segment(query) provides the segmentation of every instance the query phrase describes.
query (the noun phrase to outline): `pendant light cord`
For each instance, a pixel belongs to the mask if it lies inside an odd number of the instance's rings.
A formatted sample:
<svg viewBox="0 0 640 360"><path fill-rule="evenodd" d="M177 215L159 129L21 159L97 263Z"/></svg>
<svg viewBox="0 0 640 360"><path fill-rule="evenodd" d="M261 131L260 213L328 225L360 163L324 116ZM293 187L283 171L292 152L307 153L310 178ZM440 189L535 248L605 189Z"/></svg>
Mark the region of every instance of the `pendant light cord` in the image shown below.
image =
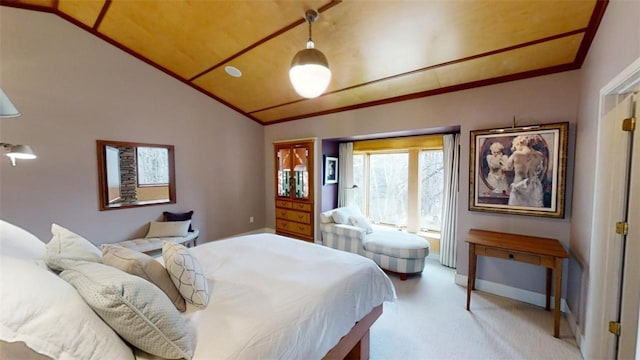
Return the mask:
<svg viewBox="0 0 640 360"><path fill-rule="evenodd" d="M308 26L309 37L307 43L307 49L311 49L315 47L315 45L312 39L312 23L311 19L307 18Z"/></svg>
<svg viewBox="0 0 640 360"><path fill-rule="evenodd" d="M318 16L317 12L316 12L312 10L308 10L305 14L305 20L307 21L308 25L308 29L309 37L307 43L307 49L311 49L315 47L315 45L312 39L312 23L316 21Z"/></svg>

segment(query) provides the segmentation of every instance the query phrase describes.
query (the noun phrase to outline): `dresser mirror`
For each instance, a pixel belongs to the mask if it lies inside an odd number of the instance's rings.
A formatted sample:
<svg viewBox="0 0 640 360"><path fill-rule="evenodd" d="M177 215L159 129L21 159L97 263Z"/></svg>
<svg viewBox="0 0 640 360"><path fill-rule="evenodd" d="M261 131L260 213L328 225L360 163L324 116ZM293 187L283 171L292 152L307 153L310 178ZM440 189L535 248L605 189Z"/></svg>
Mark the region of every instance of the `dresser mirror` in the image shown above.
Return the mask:
<svg viewBox="0 0 640 360"><path fill-rule="evenodd" d="M174 145L164 145L104 140L97 140L97 154L100 210L110 210L161 204L170 204L176 202Z"/></svg>

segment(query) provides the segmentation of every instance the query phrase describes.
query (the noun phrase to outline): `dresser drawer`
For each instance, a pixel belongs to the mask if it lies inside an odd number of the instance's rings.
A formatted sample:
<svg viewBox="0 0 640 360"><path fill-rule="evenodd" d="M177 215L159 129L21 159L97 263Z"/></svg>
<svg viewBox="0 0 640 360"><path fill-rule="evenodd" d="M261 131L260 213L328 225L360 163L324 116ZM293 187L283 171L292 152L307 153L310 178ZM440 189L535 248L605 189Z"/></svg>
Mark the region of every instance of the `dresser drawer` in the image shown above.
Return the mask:
<svg viewBox="0 0 640 360"><path fill-rule="evenodd" d="M513 251L497 248L481 246L482 245L476 245L476 254L481 255L505 259L508 259L531 264L536 265L546 265L543 256L532 254Z"/></svg>
<svg viewBox="0 0 640 360"><path fill-rule="evenodd" d="M310 224L310 214L306 212L295 211L291 210L277 208L276 211L276 219L282 219L294 221L307 224Z"/></svg>
<svg viewBox="0 0 640 360"><path fill-rule="evenodd" d="M288 219L288 214L290 210L280 208L276 208L276 218L279 219Z"/></svg>
<svg viewBox="0 0 640 360"><path fill-rule="evenodd" d="M311 236L311 226L308 224L304 224L278 219L276 222L276 230L279 231L288 232L302 235L307 236Z"/></svg>
<svg viewBox="0 0 640 360"><path fill-rule="evenodd" d="M310 212L311 210L311 204L305 203L299 203L293 202L291 208L295 210L298 210Z"/></svg>
<svg viewBox="0 0 640 360"><path fill-rule="evenodd" d="M287 219L290 220L306 224L310 224L310 214L305 212L295 211L291 211L290 209L287 214Z"/></svg>
<svg viewBox="0 0 640 360"><path fill-rule="evenodd" d="M291 208L292 206L292 202L283 200L276 200L276 207L279 208Z"/></svg>

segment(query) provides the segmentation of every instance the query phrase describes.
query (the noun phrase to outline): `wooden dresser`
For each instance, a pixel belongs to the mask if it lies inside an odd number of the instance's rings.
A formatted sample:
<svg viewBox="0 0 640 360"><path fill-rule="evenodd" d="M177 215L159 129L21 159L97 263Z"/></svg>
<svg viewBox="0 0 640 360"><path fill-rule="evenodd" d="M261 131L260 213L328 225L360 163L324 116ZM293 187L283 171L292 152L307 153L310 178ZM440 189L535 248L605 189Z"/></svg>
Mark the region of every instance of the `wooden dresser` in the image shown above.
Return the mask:
<svg viewBox="0 0 640 360"><path fill-rule="evenodd" d="M276 233L312 242L314 241L313 182L314 175L313 168L313 157L314 139L274 143L275 165L275 203Z"/></svg>

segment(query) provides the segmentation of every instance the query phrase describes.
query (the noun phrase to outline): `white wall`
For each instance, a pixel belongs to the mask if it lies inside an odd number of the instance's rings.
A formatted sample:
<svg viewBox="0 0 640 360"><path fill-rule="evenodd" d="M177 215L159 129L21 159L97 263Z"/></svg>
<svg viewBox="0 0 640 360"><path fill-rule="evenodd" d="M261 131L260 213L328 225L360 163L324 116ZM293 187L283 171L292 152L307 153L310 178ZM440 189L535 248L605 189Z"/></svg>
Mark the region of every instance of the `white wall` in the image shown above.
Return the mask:
<svg viewBox="0 0 640 360"><path fill-rule="evenodd" d="M468 255L464 236L470 228L477 228L557 238L568 248L571 210L571 178L573 163L573 150L569 152L569 164L567 215L564 219L554 219L526 216L504 215L468 211L469 130L512 126L512 117L516 117L518 125L541 123L570 122L570 138L576 129L577 119L579 73L574 71L425 98L267 126L265 130L264 152L265 170L265 207L267 226L273 226L275 220L273 191L274 187L272 142L280 140L317 136L319 142L324 138L338 138L351 136L456 125L461 127L461 153L458 235L458 273L466 275ZM496 259L483 259L479 261L478 274L479 278L541 293L545 291L545 272L543 268ZM320 184L321 167L316 166L316 184ZM568 145L573 149L573 140ZM316 197L316 204L322 200ZM323 154L317 154L320 160Z"/></svg>
<svg viewBox="0 0 640 360"><path fill-rule="evenodd" d="M0 85L22 113L22 117L0 120L0 142L30 144L39 156L36 160L19 162L17 167L11 167L5 155L0 158L0 217L28 229L45 241L49 241L51 223L55 222L85 236L96 244L119 241L145 234L147 222L159 219L163 211L194 211L194 225L201 230L200 242L264 227L263 144L263 127L104 41L55 15L0 6ZM98 212L96 139L171 144L175 146L177 191L177 204ZM249 216L256 218L253 224L248 223Z"/></svg>

